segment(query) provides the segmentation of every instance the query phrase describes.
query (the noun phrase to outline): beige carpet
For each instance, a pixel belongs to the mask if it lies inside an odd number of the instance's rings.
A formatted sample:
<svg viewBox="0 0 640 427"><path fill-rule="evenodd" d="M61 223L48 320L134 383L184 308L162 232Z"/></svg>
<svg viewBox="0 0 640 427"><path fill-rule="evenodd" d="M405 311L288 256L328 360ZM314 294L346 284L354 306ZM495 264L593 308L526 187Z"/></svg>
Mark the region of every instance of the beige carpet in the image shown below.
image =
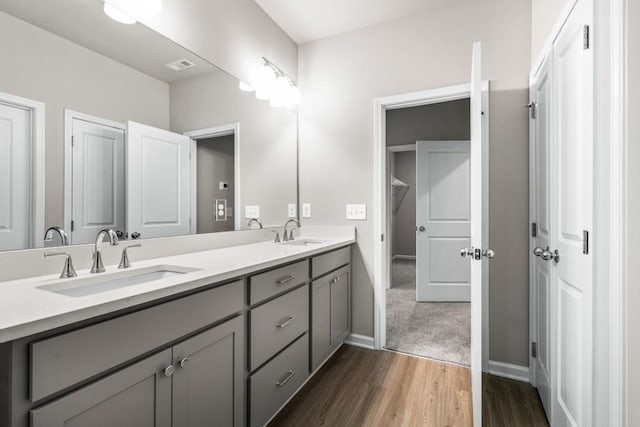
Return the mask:
<svg viewBox="0 0 640 427"><path fill-rule="evenodd" d="M397 260L392 263L392 288L388 289L386 301L387 311L386 348L397 351L468 366L470 365L470 303L419 303L415 301L415 261Z"/></svg>

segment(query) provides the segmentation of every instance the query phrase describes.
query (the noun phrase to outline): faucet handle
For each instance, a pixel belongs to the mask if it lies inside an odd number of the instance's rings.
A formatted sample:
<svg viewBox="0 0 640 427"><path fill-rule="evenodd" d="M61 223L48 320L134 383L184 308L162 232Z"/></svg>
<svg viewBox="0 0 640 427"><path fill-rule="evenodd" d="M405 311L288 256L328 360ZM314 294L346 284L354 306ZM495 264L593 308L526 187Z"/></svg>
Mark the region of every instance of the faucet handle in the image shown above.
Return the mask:
<svg viewBox="0 0 640 427"><path fill-rule="evenodd" d="M127 250L130 248L142 247L142 244L138 243L139 244L134 244L127 246L123 249L121 258L120 262L118 266L118 269L124 269L132 267L129 261L128 254Z"/></svg>
<svg viewBox="0 0 640 427"><path fill-rule="evenodd" d="M70 254L66 252L45 252L43 257L47 258L53 256L66 256L65 265L64 263L63 270L61 273L60 278L70 278L78 276L72 264L72 259Z"/></svg>
<svg viewBox="0 0 640 427"><path fill-rule="evenodd" d="M275 230L271 230L272 233L275 233L274 243L280 243L280 239L279 232Z"/></svg>

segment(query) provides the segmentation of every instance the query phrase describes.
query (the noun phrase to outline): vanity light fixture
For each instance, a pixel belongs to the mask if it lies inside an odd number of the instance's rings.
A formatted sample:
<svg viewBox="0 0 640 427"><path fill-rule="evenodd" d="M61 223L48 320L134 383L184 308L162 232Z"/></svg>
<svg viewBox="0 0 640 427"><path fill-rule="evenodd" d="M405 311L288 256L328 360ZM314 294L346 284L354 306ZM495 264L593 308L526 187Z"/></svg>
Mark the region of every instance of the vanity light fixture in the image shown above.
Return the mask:
<svg viewBox="0 0 640 427"><path fill-rule="evenodd" d="M123 24L135 24L140 16L162 12L162 0L104 0L104 13L112 19Z"/></svg>
<svg viewBox="0 0 640 427"><path fill-rule="evenodd" d="M263 57L264 64L258 71L256 77L256 98L262 100L269 100L271 106L276 108L297 105L299 104L300 96L299 88L291 77L270 61Z"/></svg>

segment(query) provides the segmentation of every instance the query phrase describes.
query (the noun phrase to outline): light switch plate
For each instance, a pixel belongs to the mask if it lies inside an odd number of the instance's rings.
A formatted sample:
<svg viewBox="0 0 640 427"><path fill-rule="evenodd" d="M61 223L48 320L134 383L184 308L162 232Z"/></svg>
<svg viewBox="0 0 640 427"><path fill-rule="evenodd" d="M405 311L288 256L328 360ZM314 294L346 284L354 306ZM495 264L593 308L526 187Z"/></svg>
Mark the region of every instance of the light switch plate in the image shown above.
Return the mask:
<svg viewBox="0 0 640 427"><path fill-rule="evenodd" d="M311 203L303 203L302 208L302 217L305 218L310 218L312 217L311 208Z"/></svg>
<svg viewBox="0 0 640 427"><path fill-rule="evenodd" d="M288 217L291 218L297 218L296 205L295 203L291 203L289 204L288 205Z"/></svg>
<svg viewBox="0 0 640 427"><path fill-rule="evenodd" d="M346 220L366 220L366 204L347 204L346 207Z"/></svg>
<svg viewBox="0 0 640 427"><path fill-rule="evenodd" d="M258 205L246 205L245 208L245 218L248 219L253 219L251 218L259 219L260 217L260 206Z"/></svg>

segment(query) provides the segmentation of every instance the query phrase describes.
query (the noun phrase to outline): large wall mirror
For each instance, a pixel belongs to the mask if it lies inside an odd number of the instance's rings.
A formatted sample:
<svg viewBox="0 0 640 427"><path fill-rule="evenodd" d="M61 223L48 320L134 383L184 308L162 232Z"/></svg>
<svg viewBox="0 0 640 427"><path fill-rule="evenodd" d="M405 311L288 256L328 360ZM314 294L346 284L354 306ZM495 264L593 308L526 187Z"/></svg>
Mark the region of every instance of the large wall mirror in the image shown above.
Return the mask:
<svg viewBox="0 0 640 427"><path fill-rule="evenodd" d="M92 243L100 229L112 228L125 240L247 229L253 216L266 226L281 225L290 214L290 205L297 203L297 111L289 108L275 108L238 89L238 80L201 58L141 24L124 25L111 20L102 11L102 0L0 0L0 52L3 64L0 68L0 251L61 245L59 232L44 232L54 226L65 230L70 244Z"/></svg>

